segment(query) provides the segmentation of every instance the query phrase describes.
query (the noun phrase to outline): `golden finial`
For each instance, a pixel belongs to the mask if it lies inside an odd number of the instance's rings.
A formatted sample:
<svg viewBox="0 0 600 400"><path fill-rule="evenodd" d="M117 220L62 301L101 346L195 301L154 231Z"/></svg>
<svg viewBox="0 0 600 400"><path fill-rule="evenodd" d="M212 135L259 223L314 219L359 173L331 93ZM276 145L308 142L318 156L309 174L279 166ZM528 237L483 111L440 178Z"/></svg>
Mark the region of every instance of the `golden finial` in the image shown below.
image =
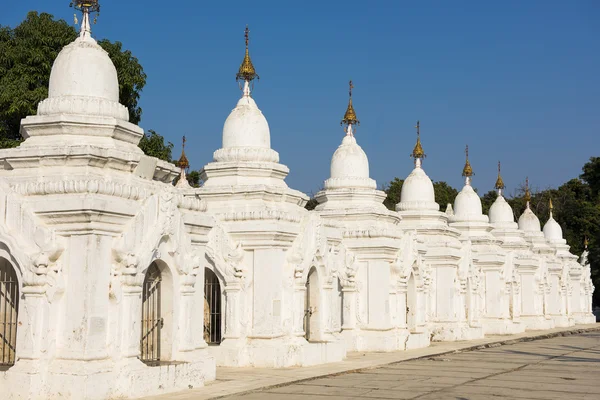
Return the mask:
<svg viewBox="0 0 600 400"><path fill-rule="evenodd" d="M426 157L426 154L425 154L421 144L420 137L420 121L417 121L417 123L415 127L417 132L417 141L415 146L411 155L412 158L417 159L421 159Z"/></svg>
<svg viewBox="0 0 600 400"><path fill-rule="evenodd" d="M347 109L343 119L340 124L343 125L350 125L350 124L358 126L360 124L353 107L352 100L352 90L354 87L352 82L350 79L349 84L349 101Z"/></svg>
<svg viewBox="0 0 600 400"><path fill-rule="evenodd" d="M185 169L189 168L189 162L185 154L185 150L186 138L187 137L183 136L182 141L182 151L181 156L177 164L180 168Z"/></svg>
<svg viewBox="0 0 600 400"><path fill-rule="evenodd" d="M531 194L529 188L529 184L528 177L526 177L525 200L528 204L531 200Z"/></svg>
<svg viewBox="0 0 600 400"><path fill-rule="evenodd" d="M236 81L242 80L250 82L254 79L259 79L259 77L255 70L249 55L249 51L248 47L249 41L249 29L247 24L245 31L245 46L246 44L245 55L243 61L236 75Z"/></svg>
<svg viewBox="0 0 600 400"><path fill-rule="evenodd" d="M587 250L589 242L588 243L588 238L586 235L584 238L584 249Z"/></svg>
<svg viewBox="0 0 600 400"><path fill-rule="evenodd" d="M472 168L470 164L469 157L469 151L468 146L467 144L465 151L466 157L466 161L465 165L463 169L462 176L465 177L472 177L474 174Z"/></svg>
<svg viewBox="0 0 600 400"><path fill-rule="evenodd" d="M549 200L549 209L551 213L553 210L553 205L551 197Z"/></svg>
<svg viewBox="0 0 600 400"><path fill-rule="evenodd" d="M498 162L498 176L497 180L495 184L495 189L496 189L500 190L505 188L505 185L501 176L501 164L499 160Z"/></svg>

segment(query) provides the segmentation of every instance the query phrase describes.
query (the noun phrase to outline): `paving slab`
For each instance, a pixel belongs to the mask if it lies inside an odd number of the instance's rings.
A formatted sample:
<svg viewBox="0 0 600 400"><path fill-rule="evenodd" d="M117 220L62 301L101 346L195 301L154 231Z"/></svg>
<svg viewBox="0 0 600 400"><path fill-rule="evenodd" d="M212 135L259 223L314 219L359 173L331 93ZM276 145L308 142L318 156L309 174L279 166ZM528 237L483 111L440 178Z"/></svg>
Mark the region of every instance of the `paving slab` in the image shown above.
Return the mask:
<svg viewBox="0 0 600 400"><path fill-rule="evenodd" d="M150 397L147 400L198 400L224 398L231 400L240 399L329 400L362 398L379 399L468 399L487 398L544 399L565 398L583 400L600 398L597 389L600 383L589 385L592 381L600 382L600 323L567 328L559 328L546 331L532 331L510 336L490 336L483 339L461 342L435 342L428 348L386 353L352 353L342 362L310 367L276 369L256 368L217 368L217 380L203 387L182 392ZM526 381L512 378L520 375L531 376L531 383L538 377L543 379L533 388ZM559 382L547 386L553 378ZM586 382L573 382L579 377Z"/></svg>

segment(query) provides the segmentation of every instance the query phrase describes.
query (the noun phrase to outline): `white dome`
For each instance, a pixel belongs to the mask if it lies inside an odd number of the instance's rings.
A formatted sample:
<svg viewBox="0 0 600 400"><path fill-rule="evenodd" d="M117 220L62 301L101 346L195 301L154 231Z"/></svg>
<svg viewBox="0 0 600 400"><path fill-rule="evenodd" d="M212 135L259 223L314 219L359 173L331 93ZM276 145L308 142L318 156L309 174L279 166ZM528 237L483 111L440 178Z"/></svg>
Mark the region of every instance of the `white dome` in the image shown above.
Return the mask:
<svg viewBox="0 0 600 400"><path fill-rule="evenodd" d="M270 132L267 120L257 106L254 100L249 96L243 96L239 101L226 120L223 129L223 149L239 147L252 147L270 149Z"/></svg>
<svg viewBox="0 0 600 400"><path fill-rule="evenodd" d="M461 217L474 216L482 216L482 207L480 198L470 185L466 184L456 198L454 202L454 215L459 218Z"/></svg>
<svg viewBox="0 0 600 400"><path fill-rule="evenodd" d="M330 178L324 182L325 189L360 188L376 189L376 182L369 177L369 164L367 156L357 142L354 136L346 135L332 157L330 169Z"/></svg>
<svg viewBox="0 0 600 400"><path fill-rule="evenodd" d="M520 230L527 232L541 232L541 227L540 222L537 216L533 213L528 206L520 217L518 221L518 226Z"/></svg>
<svg viewBox="0 0 600 400"><path fill-rule="evenodd" d="M439 210L439 206L435 201L435 195L432 181L421 167L416 167L406 179L403 184L401 191L401 201L396 208L398 211L419 210Z"/></svg>
<svg viewBox="0 0 600 400"><path fill-rule="evenodd" d="M345 178L349 177L356 178L369 178L369 164L367 156L360 146L357 144L356 139L352 136L346 135L343 140L341 145L337 149L334 154L331 161L330 174L331 178Z"/></svg>
<svg viewBox="0 0 600 400"><path fill-rule="evenodd" d="M502 195L499 195L495 201L492 205L489 210L489 217L490 223L496 224L499 223L514 223L514 216L513 211L511 207Z"/></svg>
<svg viewBox="0 0 600 400"><path fill-rule="evenodd" d="M92 116L110 117L128 121L130 116L127 108L119 103L119 86L117 72L107 52L101 48L91 36L87 35L79 37L73 42L63 48L55 60L51 71L49 85L49 97L38 104L38 115L49 115L70 114Z"/></svg>
<svg viewBox="0 0 600 400"><path fill-rule="evenodd" d="M52 67L49 84L49 98L69 96L94 97L115 102L119 102L119 88L117 72L107 52L102 49L91 36L78 37L74 42L64 47L59 54Z"/></svg>
<svg viewBox="0 0 600 400"><path fill-rule="evenodd" d="M563 240L563 234L562 229L558 223L554 219L551 215L550 218L544 226L543 231L545 238L551 241L559 241Z"/></svg>

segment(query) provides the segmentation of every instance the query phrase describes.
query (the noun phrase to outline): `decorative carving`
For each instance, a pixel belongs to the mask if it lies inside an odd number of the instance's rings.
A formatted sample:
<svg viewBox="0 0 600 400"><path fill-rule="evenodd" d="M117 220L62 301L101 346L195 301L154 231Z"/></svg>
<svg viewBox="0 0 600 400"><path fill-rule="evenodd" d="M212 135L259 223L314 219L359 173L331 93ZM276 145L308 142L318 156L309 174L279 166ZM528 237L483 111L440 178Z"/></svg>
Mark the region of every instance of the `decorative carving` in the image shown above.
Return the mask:
<svg viewBox="0 0 600 400"><path fill-rule="evenodd" d="M209 241L206 248L206 254L214 263L216 268L225 279L226 284L243 281L245 270L241 263L244 254L241 243L233 241L221 226L215 226L211 231L209 235Z"/></svg>

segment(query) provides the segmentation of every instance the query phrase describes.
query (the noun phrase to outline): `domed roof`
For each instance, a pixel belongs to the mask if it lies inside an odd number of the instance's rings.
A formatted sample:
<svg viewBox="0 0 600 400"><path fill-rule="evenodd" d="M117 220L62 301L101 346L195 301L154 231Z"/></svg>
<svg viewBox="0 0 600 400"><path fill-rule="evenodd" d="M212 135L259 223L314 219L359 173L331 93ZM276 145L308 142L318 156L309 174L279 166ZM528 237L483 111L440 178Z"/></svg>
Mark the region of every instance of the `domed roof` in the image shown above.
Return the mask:
<svg viewBox="0 0 600 400"><path fill-rule="evenodd" d="M363 150L357 143L355 137L346 134L341 144L334 153L331 161L330 174L331 178L344 178L348 177L359 178L369 178L369 164L367 156Z"/></svg>
<svg viewBox="0 0 600 400"><path fill-rule="evenodd" d="M92 116L110 117L128 121L130 116L127 108L119 103L119 87L117 71L107 52L101 48L91 36L89 28L89 14L85 14L80 35L76 40L63 48L55 60L50 74L48 98L39 103L37 114L41 116L65 114Z"/></svg>
<svg viewBox="0 0 600 400"><path fill-rule="evenodd" d="M494 224L503 223L514 223L514 216L513 211L511 207L502 195L499 195L495 201L492 205L489 210L489 217L490 223Z"/></svg>
<svg viewBox="0 0 600 400"><path fill-rule="evenodd" d="M563 240L563 234L562 229L558 223L554 219L551 214L550 218L544 226L543 231L545 238L551 241L558 241Z"/></svg>
<svg viewBox="0 0 600 400"><path fill-rule="evenodd" d="M238 102L236 106L229 115L225 122L223 130L223 148L244 147L254 147L270 149L270 131L268 123L261 111L257 106L255 101L248 95L244 95Z"/></svg>
<svg viewBox="0 0 600 400"><path fill-rule="evenodd" d="M119 102L119 88L117 72L107 52L101 48L91 36L85 35L78 38L73 42L62 49L54 63L51 72L49 84L49 98L69 96L94 97L114 102Z"/></svg>
<svg viewBox="0 0 600 400"><path fill-rule="evenodd" d="M419 210L439 210L439 206L435 201L435 196L433 184L431 180L420 166L417 166L406 179L402 185L401 194L401 201L396 207L398 211Z"/></svg>
<svg viewBox="0 0 600 400"><path fill-rule="evenodd" d="M354 136L348 134L344 138L341 144L334 153L331 161L330 172L330 178L326 180L324 185L326 189L355 188L361 188L376 189L376 182L369 177L369 162L366 154L358 144Z"/></svg>
<svg viewBox="0 0 600 400"><path fill-rule="evenodd" d="M454 202L454 214L456 217L477 216L482 216L482 207L480 198L477 194L469 184L466 184L456 198Z"/></svg>
<svg viewBox="0 0 600 400"><path fill-rule="evenodd" d="M538 218L531 210L528 205L524 212L520 217L518 221L518 226L520 230L527 232L541 232L541 227L540 222Z"/></svg>

